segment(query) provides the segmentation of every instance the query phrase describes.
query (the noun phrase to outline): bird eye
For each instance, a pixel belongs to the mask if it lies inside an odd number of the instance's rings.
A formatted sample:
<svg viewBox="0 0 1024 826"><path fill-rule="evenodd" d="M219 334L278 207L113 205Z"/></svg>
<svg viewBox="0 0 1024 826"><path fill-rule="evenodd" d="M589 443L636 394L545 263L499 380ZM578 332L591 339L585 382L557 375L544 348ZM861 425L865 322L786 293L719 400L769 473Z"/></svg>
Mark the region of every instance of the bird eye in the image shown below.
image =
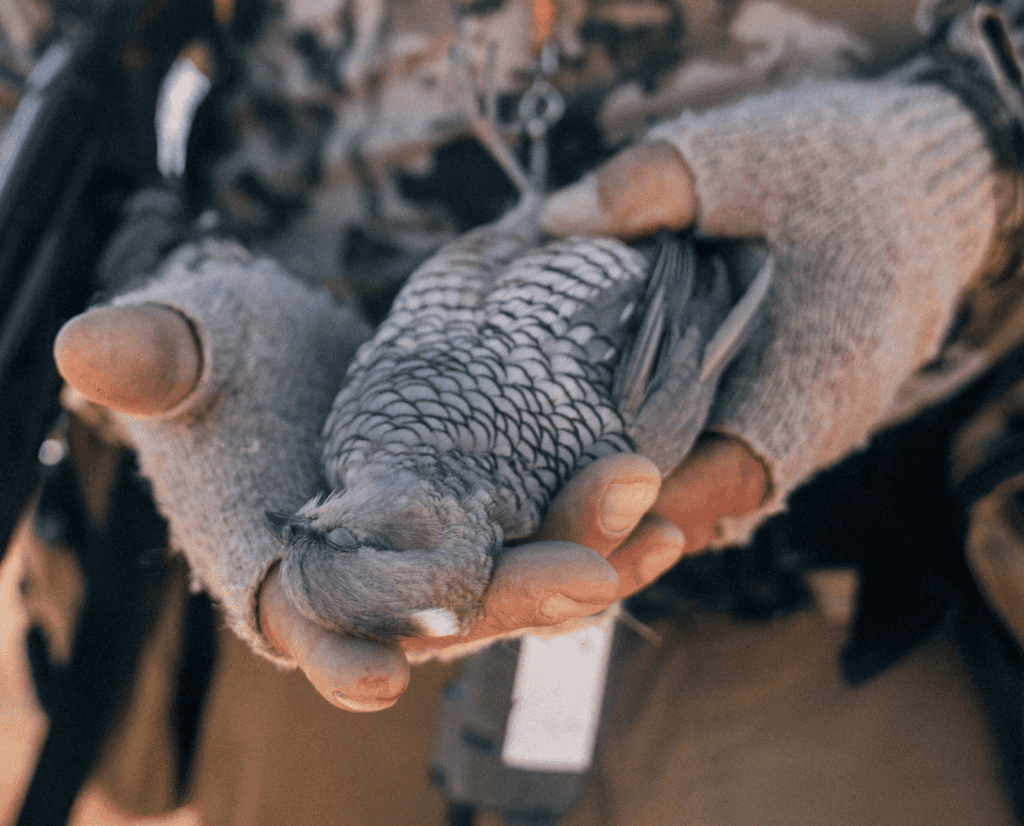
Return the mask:
<svg viewBox="0 0 1024 826"><path fill-rule="evenodd" d="M341 549L354 550L358 544L357 540L349 530L343 527L338 527L333 529L326 534L326 539L331 545Z"/></svg>

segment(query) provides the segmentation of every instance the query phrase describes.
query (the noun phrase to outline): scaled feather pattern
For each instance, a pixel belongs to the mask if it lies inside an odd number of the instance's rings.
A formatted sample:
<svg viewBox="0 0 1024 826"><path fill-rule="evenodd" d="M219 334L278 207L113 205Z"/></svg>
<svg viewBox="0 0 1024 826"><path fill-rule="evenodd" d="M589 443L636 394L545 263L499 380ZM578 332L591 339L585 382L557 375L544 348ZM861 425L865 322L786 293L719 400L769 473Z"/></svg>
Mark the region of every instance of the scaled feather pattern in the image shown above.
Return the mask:
<svg viewBox="0 0 1024 826"><path fill-rule="evenodd" d="M690 450L706 420L721 373L740 347L772 280L770 258L736 298L737 288L724 259L695 255L692 242L666 235L649 255L612 238L572 238L539 245L530 220L514 213L496 224L472 231L440 251L412 274L376 335L359 350L324 427L323 467L330 491L311 500L294 515L267 514L268 524L286 547L280 571L286 592L304 614L327 628L349 635L379 640L464 633L479 616L495 555L507 541L526 538L536 530L551 498L573 473L600 456L634 449L651 457L667 474Z"/></svg>

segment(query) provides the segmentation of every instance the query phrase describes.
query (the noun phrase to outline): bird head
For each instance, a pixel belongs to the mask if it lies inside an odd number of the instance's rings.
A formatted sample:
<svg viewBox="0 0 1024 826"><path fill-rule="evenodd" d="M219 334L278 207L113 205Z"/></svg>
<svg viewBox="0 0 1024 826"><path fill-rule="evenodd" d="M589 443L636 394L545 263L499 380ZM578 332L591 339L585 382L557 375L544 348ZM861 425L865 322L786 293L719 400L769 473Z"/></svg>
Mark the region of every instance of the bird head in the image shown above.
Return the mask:
<svg viewBox="0 0 1024 826"><path fill-rule="evenodd" d="M323 544L340 552L356 552L359 544L352 532L343 526L339 526L326 530L316 527L313 518L296 514L286 514L267 510L264 515L266 523L271 532L283 546L288 547L301 543Z"/></svg>
<svg viewBox="0 0 1024 826"><path fill-rule="evenodd" d="M311 500L295 514L265 513L266 525L284 548L280 569L281 581L290 599L304 615L337 632L365 638L390 640L412 636L445 636L464 633L481 614L482 597L490 576L493 554L501 540L493 525L421 479L407 481L407 486L396 485L402 475L393 473L386 484L357 485Z"/></svg>

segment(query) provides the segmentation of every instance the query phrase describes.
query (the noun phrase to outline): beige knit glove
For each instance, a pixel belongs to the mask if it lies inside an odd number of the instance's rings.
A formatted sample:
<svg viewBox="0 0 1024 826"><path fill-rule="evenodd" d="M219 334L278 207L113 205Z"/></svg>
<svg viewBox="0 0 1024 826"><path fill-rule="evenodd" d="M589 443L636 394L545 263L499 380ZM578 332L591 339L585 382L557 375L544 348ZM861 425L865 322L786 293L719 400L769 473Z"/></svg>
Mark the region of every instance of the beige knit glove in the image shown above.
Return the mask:
<svg viewBox="0 0 1024 826"><path fill-rule="evenodd" d="M335 302L326 291L311 290L268 259L255 257L231 241L207 240L179 247L162 265L150 283L113 301L114 308L164 308L168 312L126 314L99 307L71 322L57 339L56 355L67 380L93 400L126 412L110 412L138 455L141 469L152 485L157 504L170 525L172 545L186 554L196 581L222 605L229 627L261 653L285 666L294 664L273 652L258 628L256 614L257 588L282 551L263 521L265 510L292 511L320 489L320 429L355 351L370 331L350 307ZM191 347L171 328L187 324L199 346ZM163 353L161 366L154 370L154 355Z"/></svg>
<svg viewBox="0 0 1024 826"><path fill-rule="evenodd" d="M865 442L905 379L936 353L950 324L958 297L982 265L993 239L997 210L991 159L983 133L970 113L954 96L935 87L886 81L868 83L851 81L799 86L703 114L688 114L651 130L648 141L551 199L541 215L542 227L556 235L591 232L638 235L660 227L694 227L701 235L767 239L777 256L777 274L758 329L725 380L708 426L741 439L769 467L774 485L770 498L757 513L726 525L722 542L742 541L770 513L779 511L794 486Z"/></svg>

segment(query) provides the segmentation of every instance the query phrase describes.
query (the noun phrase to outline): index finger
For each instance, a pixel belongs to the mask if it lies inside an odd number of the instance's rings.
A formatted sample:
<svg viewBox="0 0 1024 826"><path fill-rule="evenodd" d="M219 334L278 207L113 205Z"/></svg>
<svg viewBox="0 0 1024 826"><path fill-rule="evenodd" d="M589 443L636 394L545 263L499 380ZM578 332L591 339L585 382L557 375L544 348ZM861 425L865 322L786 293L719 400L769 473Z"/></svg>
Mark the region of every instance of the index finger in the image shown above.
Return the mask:
<svg viewBox="0 0 1024 826"><path fill-rule="evenodd" d="M609 560L619 579L618 598L624 598L651 583L676 562L685 550L685 540L679 528L662 518L647 513L657 498L661 482L660 471L654 462L638 454L615 454L598 460L573 476L554 499L537 538L569 540L586 546Z"/></svg>
<svg viewBox="0 0 1024 826"><path fill-rule="evenodd" d="M538 541L505 549L498 558L492 580L484 596L484 615L465 635L446 637L418 637L401 640L401 647L409 653L441 649L532 628L548 626L598 613L616 600L619 589L618 577L612 565L591 549L575 543L562 541Z"/></svg>
<svg viewBox="0 0 1024 826"><path fill-rule="evenodd" d="M602 457L576 474L569 480L551 503L540 528L534 538L540 540L565 540L583 545L607 557L627 538L656 500L661 483L660 472L654 462L640 455L623 453Z"/></svg>

